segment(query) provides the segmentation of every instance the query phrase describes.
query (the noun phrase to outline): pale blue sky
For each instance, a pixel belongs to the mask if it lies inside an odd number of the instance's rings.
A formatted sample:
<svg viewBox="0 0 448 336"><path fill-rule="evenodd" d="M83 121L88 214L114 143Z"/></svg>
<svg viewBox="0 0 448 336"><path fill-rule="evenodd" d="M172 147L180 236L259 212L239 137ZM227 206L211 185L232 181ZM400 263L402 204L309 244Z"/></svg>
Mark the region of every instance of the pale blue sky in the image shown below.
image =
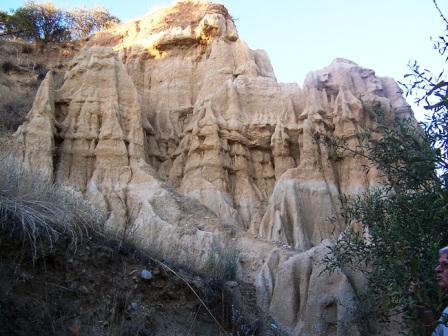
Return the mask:
<svg viewBox="0 0 448 336"><path fill-rule="evenodd" d="M271 1L249 0L218 0L226 6L235 20L240 36L253 49L265 49L269 54L278 80L282 82L296 82L302 84L307 72L319 69L327 65L336 57L344 57L356 62L361 66L373 69L379 76L389 76L401 81L407 70L408 60L417 60L425 67L439 71L443 65L442 60L432 48L431 36L435 37L443 33L445 25L440 18L431 0L283 0ZM104 6L124 21L143 16L151 10L170 5L172 0L135 1L75 0L53 0L56 5L68 8L76 6ZM17 8L23 1L1 0L0 9ZM448 17L448 0L438 0L440 7Z"/></svg>

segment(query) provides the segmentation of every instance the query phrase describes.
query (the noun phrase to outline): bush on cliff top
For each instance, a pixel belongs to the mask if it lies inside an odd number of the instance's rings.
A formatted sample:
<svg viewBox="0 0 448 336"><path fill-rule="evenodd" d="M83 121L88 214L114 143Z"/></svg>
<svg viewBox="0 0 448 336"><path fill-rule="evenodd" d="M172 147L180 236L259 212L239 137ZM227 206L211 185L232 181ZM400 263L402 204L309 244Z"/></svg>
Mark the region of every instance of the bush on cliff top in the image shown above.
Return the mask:
<svg viewBox="0 0 448 336"><path fill-rule="evenodd" d="M21 38L30 42L39 42L43 43L54 42L62 42L74 39L84 38L95 32L113 25L120 22L118 18L112 15L107 9L101 8L95 8L91 9L83 8L77 8L67 11L58 8L50 2L42 3L37 3L33 1L28 1L23 6L9 12L0 11L0 35L4 38Z"/></svg>

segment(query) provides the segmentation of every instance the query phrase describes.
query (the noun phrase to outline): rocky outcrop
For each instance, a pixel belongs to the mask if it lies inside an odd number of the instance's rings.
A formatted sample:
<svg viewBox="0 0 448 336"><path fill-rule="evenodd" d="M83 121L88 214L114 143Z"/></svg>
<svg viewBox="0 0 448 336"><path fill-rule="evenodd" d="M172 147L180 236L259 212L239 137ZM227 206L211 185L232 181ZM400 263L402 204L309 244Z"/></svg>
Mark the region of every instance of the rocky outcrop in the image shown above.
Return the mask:
<svg viewBox="0 0 448 336"><path fill-rule="evenodd" d="M34 170L47 177L53 180L53 169L54 165L53 158L55 127L55 113L54 98L53 77L50 71L40 86L37 92L32 108L29 112L25 121L24 125L20 126L16 133L17 143L19 147L24 149L20 158L23 162L25 168Z"/></svg>
<svg viewBox="0 0 448 336"><path fill-rule="evenodd" d="M173 242L179 245L179 249L187 251L182 258L182 253L176 252L176 259L187 264L190 253L197 257L196 267L200 268L206 264L210 251L219 250L220 239L215 239L212 233L200 230L196 227L211 227L219 229L216 216L208 210L191 200L181 201L155 177L155 171L145 160L145 132L153 132L151 125L142 121L142 114L136 89L123 64L112 49L104 47L83 50L72 62L61 87L54 92L52 73L48 74L39 91L27 122L15 134L22 148L25 163L35 162L34 166L46 171L57 183L68 186L86 195L97 208L107 215L107 228L112 232L132 237L135 232L135 241L145 247L151 246L162 254L173 251ZM208 217L207 224L199 225ZM184 240L188 246L183 248ZM173 241L166 239L172 237Z"/></svg>
<svg viewBox="0 0 448 336"><path fill-rule="evenodd" d="M337 237L341 229L341 222L338 217L341 195L358 193L379 185L382 181L377 171L365 159L351 155L349 151L341 155L331 150L328 145L318 139L324 137L343 139L348 147L354 150L360 145L361 136L365 129L371 129L375 138L374 125L380 117L392 122L397 117L404 118L411 117L412 113L396 83L391 78L377 78L372 70L362 68L353 62L343 59L336 59L329 67L310 73L306 78L304 87L305 105L298 119L297 127L298 131L299 157L296 168L289 169L277 182L268 207L260 226L260 234L272 240L279 240L301 250L306 250L325 239Z"/></svg>
<svg viewBox="0 0 448 336"><path fill-rule="evenodd" d="M375 77L374 72L347 60L337 58L329 67L309 74L302 88L295 84L278 84L266 52L250 49L239 37L231 17L222 5L191 1L182 2L144 18L96 35L70 64L61 85L56 88L50 73L43 83L27 120L16 134L24 162L47 172L49 177L82 193L107 215L107 226L110 231L128 236L137 244L197 270L206 270L211 260L222 258L229 251L239 251L238 275L240 279L255 286L260 307L271 314L290 333L296 335L358 335L359 331L347 306L356 300L356 290L342 270L331 275L322 272L320 261L328 253L323 241L337 237L343 227L339 218L340 196L344 193L356 193L380 184L381 180L375 169L364 170L365 162L348 154L339 156L319 138L343 138L353 149L358 145L360 132L375 125L379 110L386 120L412 115L393 79Z"/></svg>
<svg viewBox="0 0 448 336"><path fill-rule="evenodd" d="M321 276L325 271L325 265L321 262L328 254L326 243L312 248L303 253L285 253L279 250L274 251L258 275L256 282L258 287L263 289L258 291L263 294L258 296L259 304L266 310L271 312L273 318L283 325L288 326L291 334L296 335L360 335L357 325L343 322L353 320L357 302L356 295L350 279L342 272L335 272L328 276Z"/></svg>

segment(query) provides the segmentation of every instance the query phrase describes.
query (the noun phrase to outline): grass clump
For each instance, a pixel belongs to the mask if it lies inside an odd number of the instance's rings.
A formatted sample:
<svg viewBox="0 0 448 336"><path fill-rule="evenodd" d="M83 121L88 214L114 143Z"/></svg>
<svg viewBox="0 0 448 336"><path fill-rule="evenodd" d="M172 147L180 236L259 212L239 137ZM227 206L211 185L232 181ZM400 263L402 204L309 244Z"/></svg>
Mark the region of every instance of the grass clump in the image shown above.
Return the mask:
<svg viewBox="0 0 448 336"><path fill-rule="evenodd" d="M239 257L240 253L235 249L228 249L224 250L219 253L211 253L207 261L206 270L205 272L209 277L226 281L230 281L235 280L237 276L238 268Z"/></svg>
<svg viewBox="0 0 448 336"><path fill-rule="evenodd" d="M81 197L58 186L39 174L29 172L19 165L15 163L13 159L4 156L0 164L0 230L4 234L17 237L30 246L33 258L37 256L39 249L52 249L55 242L61 238L67 239L74 244L100 225L103 217L97 212Z"/></svg>

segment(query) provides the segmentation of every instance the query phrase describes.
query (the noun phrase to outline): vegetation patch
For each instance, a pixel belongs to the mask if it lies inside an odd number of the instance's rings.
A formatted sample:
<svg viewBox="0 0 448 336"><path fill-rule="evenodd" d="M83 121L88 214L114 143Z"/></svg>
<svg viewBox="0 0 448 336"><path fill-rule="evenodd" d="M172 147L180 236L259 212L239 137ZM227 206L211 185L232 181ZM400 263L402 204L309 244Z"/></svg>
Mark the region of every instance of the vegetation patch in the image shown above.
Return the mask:
<svg viewBox="0 0 448 336"><path fill-rule="evenodd" d="M383 186L354 197L347 197L343 203L342 215L345 220L346 229L331 249L332 257L327 259L329 269L350 268L365 275L367 285L361 299L363 303L359 316L364 326L368 327L370 322L400 321L403 335L431 335L445 304L442 293L436 284L434 269L439 249L448 245L448 98L448 82L443 79L444 73L432 74L428 69L421 69L416 62L410 66L411 72L406 76L411 82L402 84L409 94L417 94L417 102L422 104L429 113L425 122L417 125L414 119L404 120L399 118L388 122L382 118L379 110L373 109L371 114L377 116L378 132L383 138L378 139L366 133L357 148L350 148L342 143L334 142L330 146L342 155L348 151L352 155L365 157L382 174ZM440 55L445 58L448 47L448 36L446 31L444 36L440 36L435 45ZM442 16L448 27L448 21Z"/></svg>
<svg viewBox="0 0 448 336"><path fill-rule="evenodd" d="M5 38L21 38L26 41L46 44L50 42L62 42L76 39L85 38L91 34L100 30L105 29L119 22L118 18L110 14L108 10L99 7L91 9L83 8L76 8L68 11L58 8L50 2L43 3L39 3L32 1L28 1L23 6L9 12L0 11L0 37Z"/></svg>

